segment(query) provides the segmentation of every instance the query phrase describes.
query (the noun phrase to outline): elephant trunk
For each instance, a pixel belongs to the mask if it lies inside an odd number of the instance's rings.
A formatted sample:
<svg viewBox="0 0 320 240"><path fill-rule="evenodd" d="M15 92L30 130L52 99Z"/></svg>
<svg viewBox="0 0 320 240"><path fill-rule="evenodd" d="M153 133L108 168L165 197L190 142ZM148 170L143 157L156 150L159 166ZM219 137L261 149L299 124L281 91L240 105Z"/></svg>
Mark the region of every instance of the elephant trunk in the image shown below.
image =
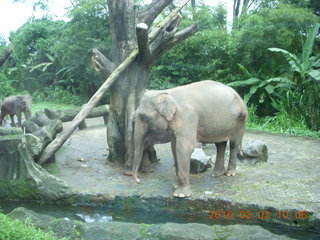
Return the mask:
<svg viewBox="0 0 320 240"><path fill-rule="evenodd" d="M138 183L140 183L140 179L138 177L138 172L142 157L144 149L144 142L147 130L145 126L143 124L140 119L136 119L135 123L134 132L134 152L133 169L132 167L133 172L133 176L134 180Z"/></svg>

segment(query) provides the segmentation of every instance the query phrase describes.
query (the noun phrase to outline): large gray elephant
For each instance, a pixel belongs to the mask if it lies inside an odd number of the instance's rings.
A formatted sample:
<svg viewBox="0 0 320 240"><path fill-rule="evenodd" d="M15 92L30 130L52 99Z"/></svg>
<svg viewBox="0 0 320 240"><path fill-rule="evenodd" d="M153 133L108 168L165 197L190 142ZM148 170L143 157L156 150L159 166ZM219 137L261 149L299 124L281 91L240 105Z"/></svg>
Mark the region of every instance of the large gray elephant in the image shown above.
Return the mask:
<svg viewBox="0 0 320 240"><path fill-rule="evenodd" d="M162 136L170 135L171 145L173 156L175 163L178 183L173 194L176 197L187 197L191 196L189 180L190 158L197 141L204 143L215 143L217 148L217 156L212 176L220 176L225 174L228 176L234 176L236 172L236 160L237 150L243 138L247 116L247 109L244 102L235 90L221 83L209 80L199 82L166 90L156 91L148 91L144 94L136 111L134 138L135 151L133 165L133 176L136 182L139 183L138 174L138 170L141 160L146 140L150 141L150 137L159 135ZM225 171L224 162L224 157L227 141L230 141L230 157L227 171Z"/></svg>
<svg viewBox="0 0 320 240"><path fill-rule="evenodd" d="M10 96L6 98L3 100L1 108L0 125L1 127L3 119L6 115L10 115L11 121L11 126L15 128L16 125L14 121L14 115L16 115L18 119L18 126L21 126L21 119L22 111L24 114L26 119L30 119L31 117L31 113L32 101L31 96L26 94L27 95Z"/></svg>

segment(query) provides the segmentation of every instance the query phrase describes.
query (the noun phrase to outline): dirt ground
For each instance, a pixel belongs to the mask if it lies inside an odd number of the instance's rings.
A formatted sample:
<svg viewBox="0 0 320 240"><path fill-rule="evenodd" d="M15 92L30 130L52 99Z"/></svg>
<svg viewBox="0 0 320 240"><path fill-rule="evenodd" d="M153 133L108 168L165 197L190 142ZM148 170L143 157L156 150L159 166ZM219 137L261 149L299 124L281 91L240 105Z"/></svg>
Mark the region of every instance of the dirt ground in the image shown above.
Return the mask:
<svg viewBox="0 0 320 240"><path fill-rule="evenodd" d="M247 132L244 137L244 143L253 140L260 140L268 146L269 152L269 158L267 163L260 163L256 165L246 165L239 162L237 175L233 177L222 176L215 178L211 178L211 169L205 173L190 176L191 188L193 192L192 198L211 197L222 197L226 199L257 204L264 206L271 206L277 209L294 209L319 213L320 209L320 140L272 134ZM154 173L140 174L141 183L137 184L129 177L123 175L123 169L113 167L106 164L107 153L106 136L106 128L103 124L103 118L86 119L89 127L83 130L77 130L56 155L57 163L54 167L49 168L50 172L66 182L76 190L84 193L117 195L137 193L147 197L153 197L162 196L167 197L172 195L173 189L172 185L176 179L170 144L157 145L156 149L161 162L154 164ZM215 159L214 145L209 144L205 151L210 156Z"/></svg>

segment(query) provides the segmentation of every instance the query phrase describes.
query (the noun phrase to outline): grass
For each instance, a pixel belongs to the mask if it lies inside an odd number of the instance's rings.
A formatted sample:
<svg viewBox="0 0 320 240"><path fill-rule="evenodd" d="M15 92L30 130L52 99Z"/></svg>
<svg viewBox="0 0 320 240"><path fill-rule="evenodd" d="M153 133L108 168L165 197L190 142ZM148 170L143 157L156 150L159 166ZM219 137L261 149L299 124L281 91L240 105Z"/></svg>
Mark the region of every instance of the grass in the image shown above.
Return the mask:
<svg viewBox="0 0 320 240"><path fill-rule="evenodd" d="M38 111L42 111L46 108L50 109L51 110L59 110L68 109L79 108L79 106L69 104L65 104L50 102L44 102L42 103L33 103L32 106L32 112L34 113Z"/></svg>
<svg viewBox="0 0 320 240"><path fill-rule="evenodd" d="M55 237L51 233L47 233L41 230L34 227L27 221L23 223L17 220L14 220L7 216L1 213L0 214L0 240L55 240L59 239Z"/></svg>
<svg viewBox="0 0 320 240"><path fill-rule="evenodd" d="M302 116L290 116L286 113L281 112L273 116L269 116L261 118L256 115L254 108L249 107L249 114L247 126L248 129L277 133L283 133L298 136L312 137L316 138L320 138L320 131L313 131L309 129L305 121Z"/></svg>

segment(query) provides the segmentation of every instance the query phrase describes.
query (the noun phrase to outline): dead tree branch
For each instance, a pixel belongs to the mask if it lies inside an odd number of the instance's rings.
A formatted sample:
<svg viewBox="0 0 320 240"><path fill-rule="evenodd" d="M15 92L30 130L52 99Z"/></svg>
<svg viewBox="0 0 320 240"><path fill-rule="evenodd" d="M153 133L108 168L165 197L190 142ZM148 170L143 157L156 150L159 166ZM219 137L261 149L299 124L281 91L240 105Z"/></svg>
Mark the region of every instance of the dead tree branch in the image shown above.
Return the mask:
<svg viewBox="0 0 320 240"><path fill-rule="evenodd" d="M144 23L139 23L136 28L137 42L138 47L139 51L139 57L141 62L142 62L148 67L152 65L152 60L149 46L148 29L148 25L147 25Z"/></svg>
<svg viewBox="0 0 320 240"><path fill-rule="evenodd" d="M170 49L182 41L191 36L199 30L199 26L196 24L194 24L182 30L175 34L169 39L168 38L171 34L165 33L163 33L167 35L167 40L165 42L163 39L163 41L155 42L155 43L151 45L151 51L154 58L159 58L162 54Z"/></svg>
<svg viewBox="0 0 320 240"><path fill-rule="evenodd" d="M92 55L91 60L94 67L96 71L100 73L104 78L106 78L114 71L115 67L114 63L113 63L106 57L97 49L92 49Z"/></svg>
<svg viewBox="0 0 320 240"><path fill-rule="evenodd" d="M143 22L150 26L158 15L162 12L164 8L168 6L173 0L153 0L149 5L140 11L139 16L139 22Z"/></svg>
<svg viewBox="0 0 320 240"><path fill-rule="evenodd" d="M13 49L11 48L7 48L3 54L4 55L0 56L0 67L2 66L9 57L13 51Z"/></svg>

